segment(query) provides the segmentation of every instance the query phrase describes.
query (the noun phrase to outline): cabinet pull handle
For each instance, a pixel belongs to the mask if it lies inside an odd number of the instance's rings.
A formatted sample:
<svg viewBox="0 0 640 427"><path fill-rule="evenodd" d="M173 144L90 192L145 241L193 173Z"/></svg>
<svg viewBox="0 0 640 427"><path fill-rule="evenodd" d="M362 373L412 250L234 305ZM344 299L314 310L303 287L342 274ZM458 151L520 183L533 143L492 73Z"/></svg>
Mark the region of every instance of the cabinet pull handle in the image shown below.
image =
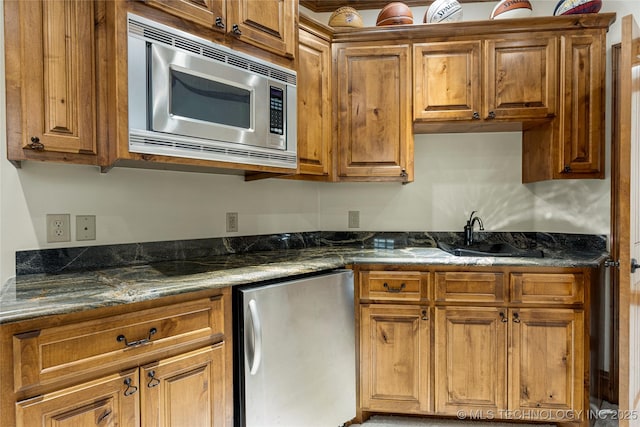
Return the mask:
<svg viewBox="0 0 640 427"><path fill-rule="evenodd" d="M400 293L406 286L405 282L401 284L399 288L394 288L390 287L386 282L385 284L384 282L383 287L387 289L387 292L392 293Z"/></svg>
<svg viewBox="0 0 640 427"><path fill-rule="evenodd" d="M479 120L480 118L480 114L477 112L473 112L472 117L473 120Z"/></svg>
<svg viewBox="0 0 640 427"><path fill-rule="evenodd" d="M562 173L571 173L572 171L571 167L568 165L566 165L563 169Z"/></svg>
<svg viewBox="0 0 640 427"><path fill-rule="evenodd" d="M160 380L155 377L156 372L154 371L156 370L150 370L147 375L149 378L149 382L147 383L147 387L150 388L152 388L157 386L160 384Z"/></svg>
<svg viewBox="0 0 640 427"><path fill-rule="evenodd" d="M99 424L111 415L112 411L110 410L106 410L103 414L98 417L96 421L96 424Z"/></svg>
<svg viewBox="0 0 640 427"><path fill-rule="evenodd" d="M224 29L225 27L225 25L222 19L222 17L216 17L215 22L215 26L219 28Z"/></svg>
<svg viewBox="0 0 640 427"><path fill-rule="evenodd" d="M488 118L491 119L495 119L496 117L496 113L494 111L490 111L488 115Z"/></svg>
<svg viewBox="0 0 640 427"><path fill-rule="evenodd" d="M501 312L499 313L501 320L502 323L507 323L508 321L508 320L504 312Z"/></svg>
<svg viewBox="0 0 640 427"><path fill-rule="evenodd" d="M31 143L32 144L28 144L28 147L33 150L38 151L44 151L45 147L44 146L40 141L38 137L34 136L30 137Z"/></svg>
<svg viewBox="0 0 640 427"><path fill-rule="evenodd" d="M402 169L400 175L400 177L405 178L405 179L408 178L408 174L405 169Z"/></svg>
<svg viewBox="0 0 640 427"><path fill-rule="evenodd" d="M157 329L154 327L150 329L147 337L134 341L129 342L126 337L122 334L117 336L117 338L116 338L118 342L123 342L124 340L125 345L127 348L131 347L135 347L146 344L150 342L153 335L157 333Z"/></svg>
<svg viewBox="0 0 640 427"><path fill-rule="evenodd" d="M428 320L427 312L426 308L425 310L422 310L421 315L422 313L421 319L424 320Z"/></svg>
<svg viewBox="0 0 640 427"><path fill-rule="evenodd" d="M233 34L238 36L242 35L242 30L241 32L240 28L238 24L233 24L232 29Z"/></svg>
<svg viewBox="0 0 640 427"><path fill-rule="evenodd" d="M132 381L130 377L126 377L128 378L125 378L124 383L127 387L124 392L124 396L129 396L134 394L137 392L138 388L137 386L132 385Z"/></svg>
<svg viewBox="0 0 640 427"><path fill-rule="evenodd" d="M520 323L521 321L519 317L519 315L516 311L514 314L513 312L513 322L516 323Z"/></svg>

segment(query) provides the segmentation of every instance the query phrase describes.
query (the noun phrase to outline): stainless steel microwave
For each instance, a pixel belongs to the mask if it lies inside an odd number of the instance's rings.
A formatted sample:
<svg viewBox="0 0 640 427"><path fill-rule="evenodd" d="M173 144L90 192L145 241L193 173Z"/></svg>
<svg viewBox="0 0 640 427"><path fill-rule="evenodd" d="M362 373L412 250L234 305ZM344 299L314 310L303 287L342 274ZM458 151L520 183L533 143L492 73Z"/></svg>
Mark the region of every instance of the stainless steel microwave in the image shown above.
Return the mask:
<svg viewBox="0 0 640 427"><path fill-rule="evenodd" d="M210 41L139 16L128 14L128 92L129 152L211 160L295 169L297 165L296 133L296 72L214 43Z"/></svg>

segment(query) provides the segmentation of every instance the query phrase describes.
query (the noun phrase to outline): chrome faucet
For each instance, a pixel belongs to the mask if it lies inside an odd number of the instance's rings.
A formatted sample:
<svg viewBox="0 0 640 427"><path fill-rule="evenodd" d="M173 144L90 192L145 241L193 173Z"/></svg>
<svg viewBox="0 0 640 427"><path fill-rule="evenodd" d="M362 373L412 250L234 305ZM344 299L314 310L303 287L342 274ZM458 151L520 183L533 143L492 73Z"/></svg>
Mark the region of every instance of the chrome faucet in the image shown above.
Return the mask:
<svg viewBox="0 0 640 427"><path fill-rule="evenodd" d="M476 216L475 215L477 211L472 211L471 215L470 215L469 219L464 227L464 243L467 247L473 243L473 229L476 222L478 222L480 231L484 231L483 223L480 217Z"/></svg>

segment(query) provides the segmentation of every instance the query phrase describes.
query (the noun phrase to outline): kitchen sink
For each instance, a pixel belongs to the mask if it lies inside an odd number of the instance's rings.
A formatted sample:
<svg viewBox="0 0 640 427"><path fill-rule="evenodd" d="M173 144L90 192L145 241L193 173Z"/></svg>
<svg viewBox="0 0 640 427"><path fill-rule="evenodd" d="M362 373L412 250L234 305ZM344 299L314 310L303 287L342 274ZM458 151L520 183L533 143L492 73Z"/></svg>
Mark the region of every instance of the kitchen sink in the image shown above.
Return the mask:
<svg viewBox="0 0 640 427"><path fill-rule="evenodd" d="M497 243L477 242L467 246L463 245L453 245L441 242L438 242L438 247L443 250L451 254L458 256L466 256L479 257L483 256L500 257L523 257L544 258L544 253L542 250L532 249L525 249L519 248L507 243Z"/></svg>

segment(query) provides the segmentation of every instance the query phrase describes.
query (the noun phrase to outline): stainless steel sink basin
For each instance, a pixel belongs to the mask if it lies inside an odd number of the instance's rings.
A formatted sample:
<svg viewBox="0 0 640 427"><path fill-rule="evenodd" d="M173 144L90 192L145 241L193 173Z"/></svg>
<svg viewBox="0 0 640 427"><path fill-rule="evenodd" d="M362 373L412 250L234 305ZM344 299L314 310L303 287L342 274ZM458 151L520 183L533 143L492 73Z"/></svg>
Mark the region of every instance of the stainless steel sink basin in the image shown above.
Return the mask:
<svg viewBox="0 0 640 427"><path fill-rule="evenodd" d="M544 251L533 249L524 249L518 248L507 243L490 243L482 242L474 243L468 246L460 245L454 245L438 242L438 247L443 250L451 254L458 256L465 256L480 257L484 256L499 257L525 257L544 258Z"/></svg>

